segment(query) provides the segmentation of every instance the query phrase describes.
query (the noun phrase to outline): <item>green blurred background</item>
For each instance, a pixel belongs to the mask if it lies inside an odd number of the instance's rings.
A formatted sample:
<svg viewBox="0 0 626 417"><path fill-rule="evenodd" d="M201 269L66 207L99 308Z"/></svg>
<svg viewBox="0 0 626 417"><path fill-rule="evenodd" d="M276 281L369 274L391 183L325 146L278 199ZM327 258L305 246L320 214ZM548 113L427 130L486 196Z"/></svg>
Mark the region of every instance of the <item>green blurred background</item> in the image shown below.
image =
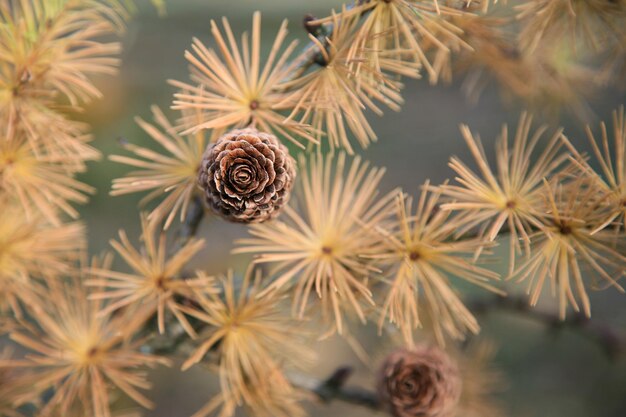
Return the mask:
<svg viewBox="0 0 626 417"><path fill-rule="evenodd" d="M264 0L167 0L168 15L160 18L147 1L142 2L123 39L124 50L120 75L99 80L105 97L91 104L85 113L78 116L93 126L95 145L106 157L92 165L82 179L99 190L81 212L90 230L90 247L93 254L107 248L109 239L114 238L119 228L125 228L132 237L139 233L137 202L141 196L109 197L111 180L124 174L129 169L106 160L107 155L123 152L118 143L119 137L136 144L151 143L134 122L135 115L150 120L150 107L153 103L167 110L172 100L173 88L166 84L167 79L188 80L187 67L183 54L194 36L209 43L209 20L227 16L237 35L249 28L253 11L260 10L263 15L263 43L268 47L282 19L290 19L290 37L306 42L301 22L305 13L322 16L341 6L338 0ZM497 396L511 417L626 417L626 360L610 361L595 344L572 330L548 332L544 326L515 314L494 312L482 320L483 335L500 344L496 362L509 377L509 389ZM406 81L404 96L406 102L401 113L387 111L383 119L371 114L370 121L380 140L360 153L375 165L388 167L382 188L386 191L398 186L415 195L426 178L437 184L453 174L446 164L451 155L470 160L457 126L463 122L480 133L487 149L491 150L502 123L516 124L521 108L504 105L496 89L486 89L477 105L470 105L461 91L460 84L432 86L423 81ZM152 417L183 417L191 415L216 392L215 381L199 369L181 373L175 368L155 371L156 386L151 395L159 407L146 415ZM244 266L247 257L229 255L233 239L245 235L245 227L210 218L204 221L199 234L207 240L207 249L193 262L210 273L219 273L232 266ZM372 384L372 370L358 362L344 341L332 339L319 344L320 364L310 373L322 377L340 365L354 365L357 372L350 382L367 386ZM626 298L611 289L591 294L593 319L610 324L624 335L626 331ZM609 119L611 110L626 102L623 92L605 91L591 98L590 104L596 115L588 121L596 125L602 119ZM370 411L340 404L310 406L313 416L369 416ZM557 122L564 125L569 139L587 150L582 121L563 112ZM375 337L375 329L364 328L361 339L376 360L390 348L389 343ZM541 308L556 309L550 299L541 302ZM510 287L512 292L523 290L522 286Z"/></svg>

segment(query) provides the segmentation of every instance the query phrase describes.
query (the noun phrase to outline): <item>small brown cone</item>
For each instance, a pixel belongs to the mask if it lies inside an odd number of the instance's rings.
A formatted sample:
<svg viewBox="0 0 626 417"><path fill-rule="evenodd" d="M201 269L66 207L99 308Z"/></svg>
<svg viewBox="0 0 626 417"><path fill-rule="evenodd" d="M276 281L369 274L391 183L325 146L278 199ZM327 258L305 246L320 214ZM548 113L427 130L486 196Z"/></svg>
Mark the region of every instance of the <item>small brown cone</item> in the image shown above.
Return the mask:
<svg viewBox="0 0 626 417"><path fill-rule="evenodd" d="M288 149L272 134L261 132L253 128L230 131L207 148L199 171L198 184L204 192L206 203L214 212L230 221L245 223L262 222L270 219L278 214L282 206L287 203L295 177L295 161L289 154Z"/></svg>
<svg viewBox="0 0 626 417"><path fill-rule="evenodd" d="M440 348L423 345L410 350L403 349L395 351L387 357L380 370L378 377L378 389L381 400L394 417L447 417L453 415L459 400L461 392L461 380L458 368L454 361Z"/></svg>

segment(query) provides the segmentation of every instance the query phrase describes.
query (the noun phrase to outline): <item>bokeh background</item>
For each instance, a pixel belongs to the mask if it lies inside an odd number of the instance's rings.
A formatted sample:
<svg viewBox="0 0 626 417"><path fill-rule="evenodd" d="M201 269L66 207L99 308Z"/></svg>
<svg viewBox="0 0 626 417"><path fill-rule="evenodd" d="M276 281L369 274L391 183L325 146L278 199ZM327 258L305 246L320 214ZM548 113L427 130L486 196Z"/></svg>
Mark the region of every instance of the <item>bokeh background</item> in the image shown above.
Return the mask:
<svg viewBox="0 0 626 417"><path fill-rule="evenodd" d="M210 44L210 20L227 16L236 34L251 27L252 12L260 10L263 16L263 43L268 47L282 19L290 19L290 36L304 44L306 36L300 21L306 12L322 17L340 6L339 0L166 0L168 14L160 18L147 1L142 2L123 39L124 48L120 74L99 80L105 97L91 104L85 113L75 116L93 125L94 144L104 155L103 160L91 164L82 180L97 188L97 193L81 211L90 231L90 249L94 254L104 250L120 228L125 228L132 237L139 234L138 196L110 197L111 180L126 172L128 168L108 161L106 156L122 152L118 139L140 144L151 143L134 121L135 115L150 120L150 106L154 104L169 109L174 89L165 82L169 79L187 80L187 66L183 54L194 36ZM507 390L497 396L510 417L626 417L626 355L611 361L594 342L569 329L550 331L543 325L518 314L495 311L481 318L484 337L496 341L499 348L495 363L508 375ZM375 165L388 167L382 188L386 192L398 186L415 196L426 179L439 183L452 175L447 163L450 156L455 155L471 160L458 130L459 123L466 123L479 134L489 151L503 123L515 126L521 107L504 103L495 87L486 89L477 104L471 106L461 91L461 84L430 86L426 80L407 81L404 92L405 104L401 112L387 111L383 119L371 114L370 121L380 140L359 153ZM175 368L154 371L156 385L151 395L158 405L156 410L145 414L150 417L185 417L191 415L216 392L215 380L202 370L197 369L182 373ZM338 366L351 365L356 370L349 384L370 386L377 362L392 346L390 342L377 338L375 328L366 327L358 335L373 359L367 366L359 362L343 340L332 339L319 343L320 362L310 373L323 378ZM199 235L207 240L207 248L193 263L209 273L220 273L231 267L242 270L248 258L230 255L233 240L245 235L245 227L209 217L202 224ZM623 92L603 91L589 99L593 114L585 121L563 111L558 117L537 114L535 119L565 126L567 137L587 150L583 129L584 121L597 126L600 119L609 120L611 111L626 102ZM593 320L606 323L626 335L626 298L611 289L591 294ZM340 404L313 405L309 408L312 416L370 416L370 411ZM556 310L550 299L544 299L540 308ZM512 292L523 291L523 286L509 286Z"/></svg>

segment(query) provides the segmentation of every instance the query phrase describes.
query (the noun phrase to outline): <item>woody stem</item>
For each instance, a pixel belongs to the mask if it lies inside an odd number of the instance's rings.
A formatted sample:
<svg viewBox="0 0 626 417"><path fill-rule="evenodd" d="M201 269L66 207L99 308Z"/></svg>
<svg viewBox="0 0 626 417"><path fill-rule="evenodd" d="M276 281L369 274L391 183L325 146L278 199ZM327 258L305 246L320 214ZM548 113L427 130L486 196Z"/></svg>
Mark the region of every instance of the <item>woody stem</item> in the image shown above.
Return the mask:
<svg viewBox="0 0 626 417"><path fill-rule="evenodd" d="M622 336L605 323L591 320L583 314L579 313L562 321L558 315L529 306L528 300L522 297L507 297L497 296L491 299L483 301L477 301L469 304L471 310L480 315L486 315L493 311L505 311L518 314L537 322L544 324L548 330L557 332L567 328L577 331L580 335L597 344L607 356L610 360L616 360L623 354L624 346L624 342Z"/></svg>
<svg viewBox="0 0 626 417"><path fill-rule="evenodd" d="M289 377L293 385L302 389L309 391L317 396L320 401L324 403L329 403L333 401L340 401L351 404L356 405L373 410L381 410L382 405L378 396L375 392L357 387L346 387L345 385L352 373L351 367L341 367L336 370L326 380L319 380L308 375L296 374L290 374Z"/></svg>

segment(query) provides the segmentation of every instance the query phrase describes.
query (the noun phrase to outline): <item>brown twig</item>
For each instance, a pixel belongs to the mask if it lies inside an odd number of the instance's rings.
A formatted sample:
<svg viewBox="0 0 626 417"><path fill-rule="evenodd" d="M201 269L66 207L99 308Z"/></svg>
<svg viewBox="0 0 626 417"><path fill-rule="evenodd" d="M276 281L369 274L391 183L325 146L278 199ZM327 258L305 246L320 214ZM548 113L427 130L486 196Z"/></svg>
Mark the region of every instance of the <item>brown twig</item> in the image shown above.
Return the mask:
<svg viewBox="0 0 626 417"><path fill-rule="evenodd" d="M327 49L329 42L329 38L332 34L333 28L333 24L325 24L311 25L317 19L312 15L308 14L303 17L303 24L305 29L310 35L315 37L319 42L310 41L290 65L291 70L284 82L288 82L297 78L306 72L309 68L315 64L321 65L325 65L324 58L320 50L320 45ZM356 0L353 4L347 6L346 10L352 9L357 6L370 0ZM363 16L371 11L369 10L360 15Z"/></svg>
<svg viewBox="0 0 626 417"><path fill-rule="evenodd" d="M325 380L320 380L305 374L301 374L289 373L289 379L293 385L303 390L311 392L323 403L329 403L333 401L339 401L359 406L373 410L381 410L382 405L376 392L358 387L346 387L345 385L353 372L352 368L348 367L341 367L336 370ZM154 337L148 345L144 346L145 350L152 354L172 356L179 352L184 343L190 339L182 327L173 325L170 328L167 335ZM204 324L200 322L200 327L196 330L200 331Z"/></svg>
<svg viewBox="0 0 626 417"><path fill-rule="evenodd" d="M526 299L522 297L505 297L497 296L489 300L476 301L470 304L472 310L478 314L486 315L492 311L497 310L519 313L532 320L542 323L550 330L557 331L568 328L574 330L591 341L598 344L610 360L616 360L623 354L624 346L623 337L608 325L597 321L591 320L582 313L578 313L571 317L562 321L557 314L552 313L531 307Z"/></svg>
<svg viewBox="0 0 626 417"><path fill-rule="evenodd" d="M309 391L319 398L322 403L329 403L333 401L340 401L373 410L382 410L382 405L378 396L375 392L357 387L346 387L345 384L354 371L349 367L340 367L335 371L326 379L321 381L307 375L290 375L290 379L293 385L302 389Z"/></svg>
<svg viewBox="0 0 626 417"><path fill-rule="evenodd" d="M205 211L201 197L196 194L192 198L183 223L177 232L176 241L173 247L173 252L177 251L185 245L191 238L195 236L204 217Z"/></svg>

